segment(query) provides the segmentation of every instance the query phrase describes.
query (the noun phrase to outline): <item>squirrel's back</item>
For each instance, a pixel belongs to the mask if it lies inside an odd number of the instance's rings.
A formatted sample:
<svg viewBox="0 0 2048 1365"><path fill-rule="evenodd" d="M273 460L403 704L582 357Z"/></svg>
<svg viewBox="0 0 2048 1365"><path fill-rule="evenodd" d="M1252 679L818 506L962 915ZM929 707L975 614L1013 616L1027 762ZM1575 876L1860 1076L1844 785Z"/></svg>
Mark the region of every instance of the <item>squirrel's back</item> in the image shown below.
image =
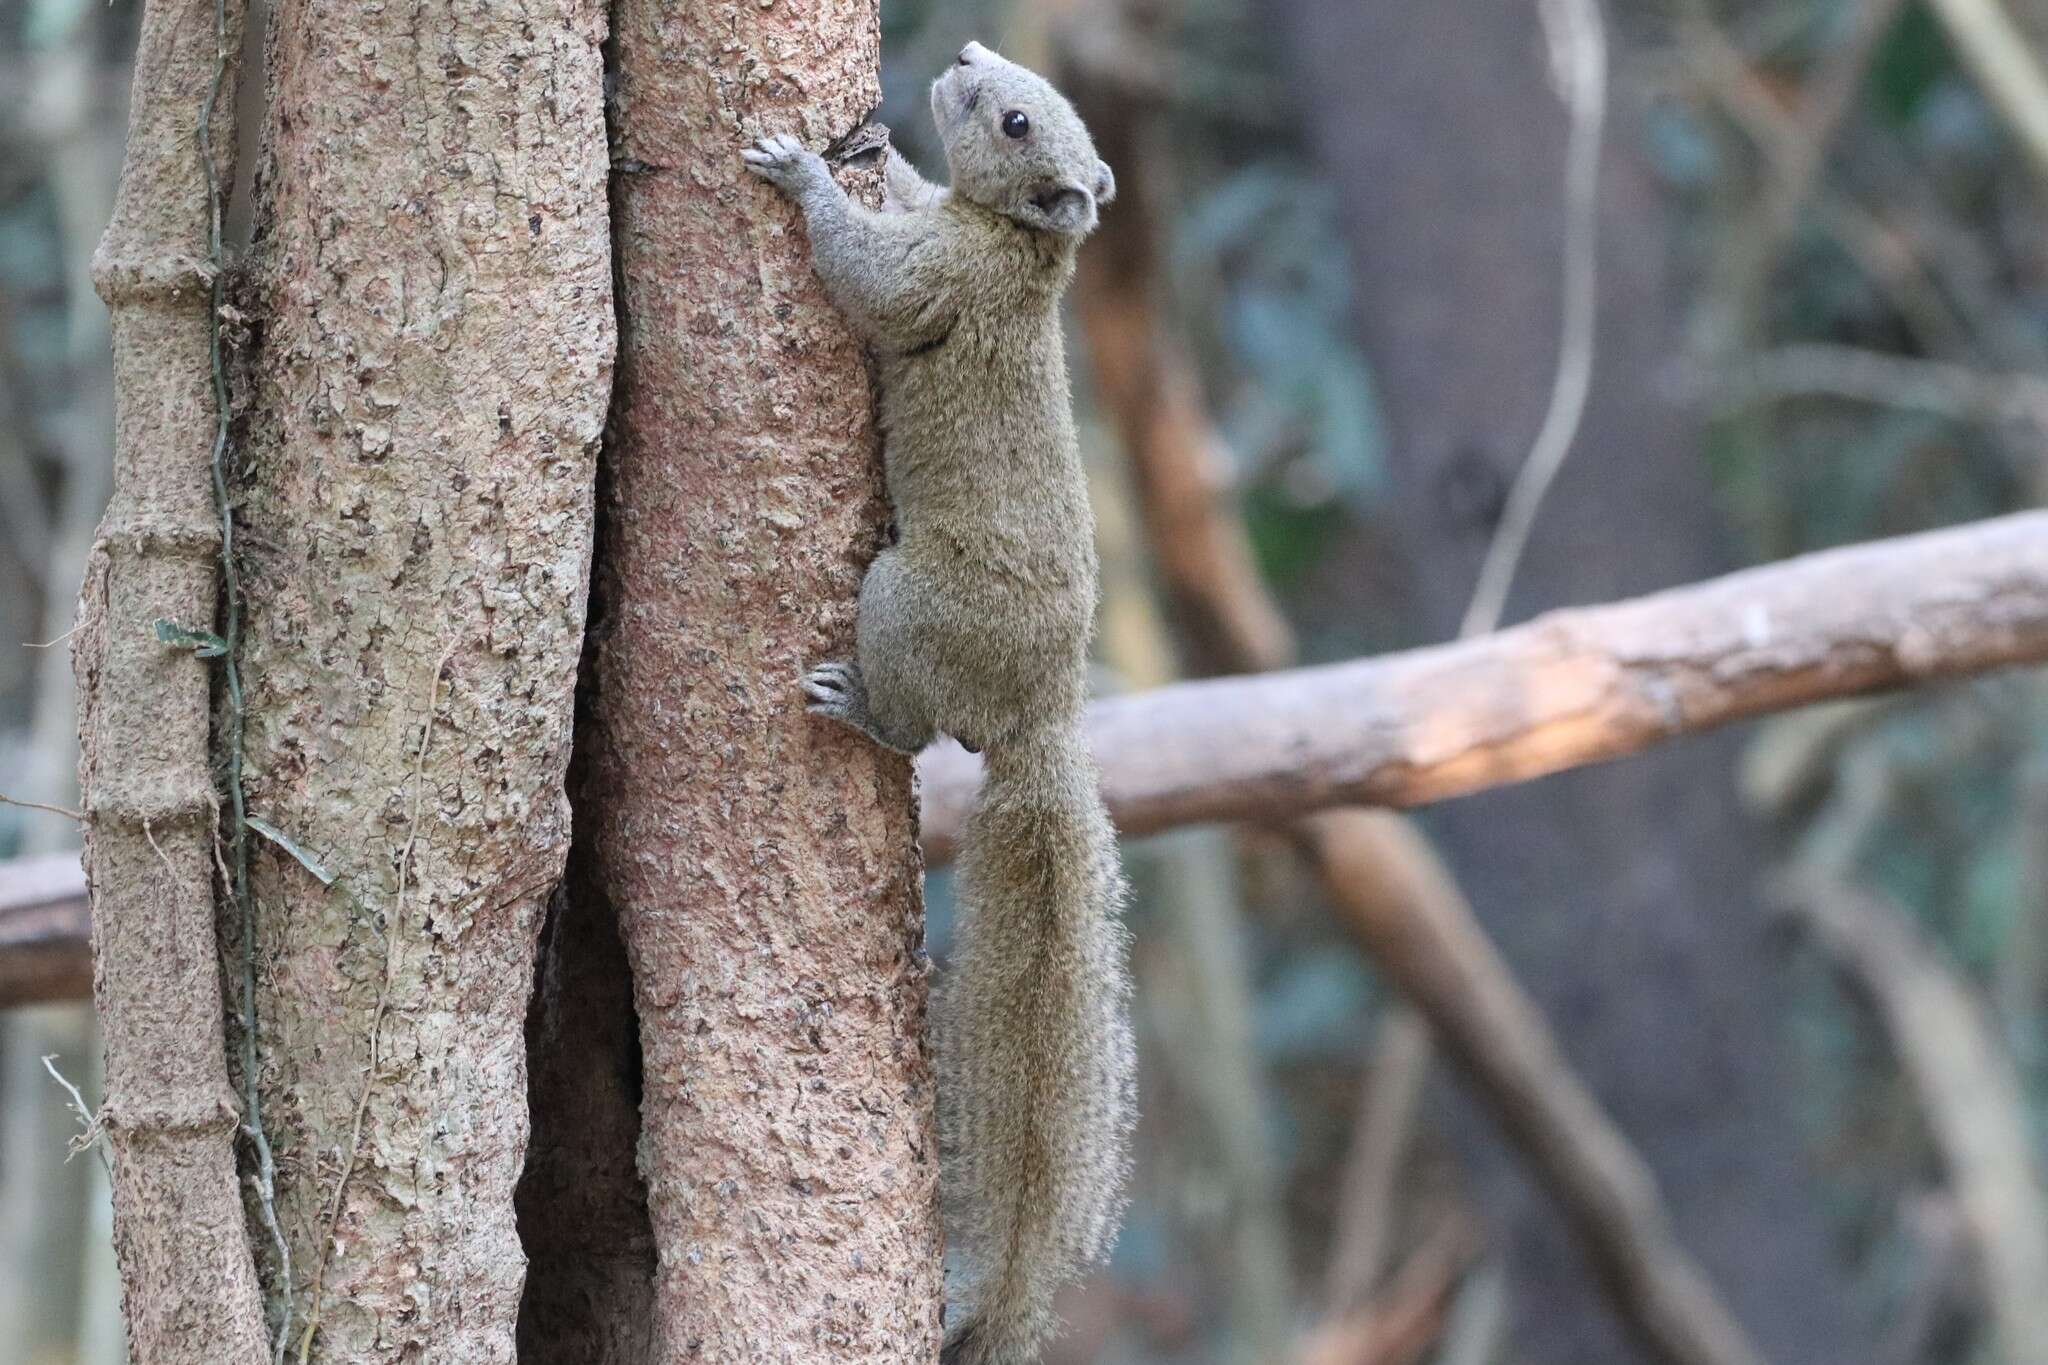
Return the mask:
<svg viewBox="0 0 2048 1365"><path fill-rule="evenodd" d="M1057 299L1072 268L1072 250L1056 251L1024 230L972 204L949 203L928 210L950 269L934 273L946 289L932 300L943 320L934 342L883 357L881 414L891 501L897 511L899 549L930 589L922 606L934 622L955 625L943 634L958 671L989 674L986 686L1038 697L1038 707L1069 713L1078 708L1080 675L1096 602L1098 577L1093 520L1072 414Z"/></svg>
<svg viewBox="0 0 2048 1365"><path fill-rule="evenodd" d="M949 201L923 211L939 263L927 278L932 297L922 305L937 316L933 338L882 356L882 419L894 505L918 518L940 518L962 527L978 521L1044 521L1029 528L1037 543L1093 544L1057 305L1073 267L1072 245L1048 241L972 203Z"/></svg>

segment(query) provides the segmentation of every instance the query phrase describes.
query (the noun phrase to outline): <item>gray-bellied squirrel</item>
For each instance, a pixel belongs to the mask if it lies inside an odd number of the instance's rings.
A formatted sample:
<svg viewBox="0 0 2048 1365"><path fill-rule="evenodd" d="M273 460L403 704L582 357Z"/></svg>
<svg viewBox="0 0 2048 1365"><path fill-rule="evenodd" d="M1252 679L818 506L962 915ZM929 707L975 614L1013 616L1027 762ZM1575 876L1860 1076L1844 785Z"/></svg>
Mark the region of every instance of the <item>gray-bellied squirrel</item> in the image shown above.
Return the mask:
<svg viewBox="0 0 2048 1365"><path fill-rule="evenodd" d="M1120 1218L1135 1087L1118 852L1079 725L1097 589L1093 525L1076 438L1057 305L1115 180L1070 104L1044 79L972 42L931 86L931 109L945 144L951 187L932 186L890 149L881 213L850 202L821 159L787 136L767 136L742 156L803 209L815 268L829 295L878 354L887 482L899 539L877 556L860 587L855 658L818 664L802 681L812 709L909 753L945 732L985 755L985 785L964 833L958 885L963 925L938 997L940 1097L947 1220L974 1273L941 1355L946 1365L1026 1365L1054 1326L1052 1291L1108 1249Z"/></svg>

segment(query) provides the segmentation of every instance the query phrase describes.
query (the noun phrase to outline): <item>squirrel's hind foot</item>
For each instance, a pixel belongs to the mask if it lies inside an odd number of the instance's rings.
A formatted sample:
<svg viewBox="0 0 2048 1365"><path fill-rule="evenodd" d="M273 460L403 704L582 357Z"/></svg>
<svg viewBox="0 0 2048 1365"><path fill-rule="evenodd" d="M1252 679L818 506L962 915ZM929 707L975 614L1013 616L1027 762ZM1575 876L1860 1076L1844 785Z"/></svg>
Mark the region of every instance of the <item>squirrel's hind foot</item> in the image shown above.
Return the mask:
<svg viewBox="0 0 2048 1365"><path fill-rule="evenodd" d="M802 688L810 699L809 710L844 720L852 720L851 711L858 710L864 713L863 694L857 666L849 661L833 660L815 666L803 676Z"/></svg>
<svg viewBox="0 0 2048 1365"><path fill-rule="evenodd" d="M875 715L858 665L850 660L833 660L816 665L805 673L801 682L809 712L830 718L857 729L886 747L913 754L933 738L929 730L919 733L892 727Z"/></svg>

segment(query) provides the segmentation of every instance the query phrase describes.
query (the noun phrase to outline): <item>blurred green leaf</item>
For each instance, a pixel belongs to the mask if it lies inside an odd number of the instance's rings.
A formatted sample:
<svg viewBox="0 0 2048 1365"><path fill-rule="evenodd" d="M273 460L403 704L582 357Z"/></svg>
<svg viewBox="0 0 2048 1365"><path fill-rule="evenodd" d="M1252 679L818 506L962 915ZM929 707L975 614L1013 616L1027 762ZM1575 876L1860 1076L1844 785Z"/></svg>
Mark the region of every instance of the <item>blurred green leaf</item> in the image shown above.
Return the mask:
<svg viewBox="0 0 2048 1365"><path fill-rule="evenodd" d="M1874 108L1895 125L1908 124L1937 83L1954 68L1954 56L1938 21L1924 3L1910 4L1880 44L1873 60L1869 87Z"/></svg>
<svg viewBox="0 0 2048 1365"><path fill-rule="evenodd" d="M1248 491L1245 503L1245 518L1256 558L1265 577L1284 588L1320 561L1348 521L1340 507L1330 503L1303 507L1271 486L1261 485Z"/></svg>

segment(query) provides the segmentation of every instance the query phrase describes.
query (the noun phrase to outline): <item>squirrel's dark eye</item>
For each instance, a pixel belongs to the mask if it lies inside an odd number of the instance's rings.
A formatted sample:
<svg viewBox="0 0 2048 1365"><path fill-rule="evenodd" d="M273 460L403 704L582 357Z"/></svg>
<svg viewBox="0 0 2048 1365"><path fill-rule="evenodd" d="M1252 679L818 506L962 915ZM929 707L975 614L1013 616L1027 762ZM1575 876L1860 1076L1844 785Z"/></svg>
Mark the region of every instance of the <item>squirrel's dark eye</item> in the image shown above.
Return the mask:
<svg viewBox="0 0 2048 1365"><path fill-rule="evenodd" d="M1013 139L1020 139L1026 136L1030 129L1030 121L1022 111L1012 110L1004 114L1001 121L1001 128L1005 135Z"/></svg>

